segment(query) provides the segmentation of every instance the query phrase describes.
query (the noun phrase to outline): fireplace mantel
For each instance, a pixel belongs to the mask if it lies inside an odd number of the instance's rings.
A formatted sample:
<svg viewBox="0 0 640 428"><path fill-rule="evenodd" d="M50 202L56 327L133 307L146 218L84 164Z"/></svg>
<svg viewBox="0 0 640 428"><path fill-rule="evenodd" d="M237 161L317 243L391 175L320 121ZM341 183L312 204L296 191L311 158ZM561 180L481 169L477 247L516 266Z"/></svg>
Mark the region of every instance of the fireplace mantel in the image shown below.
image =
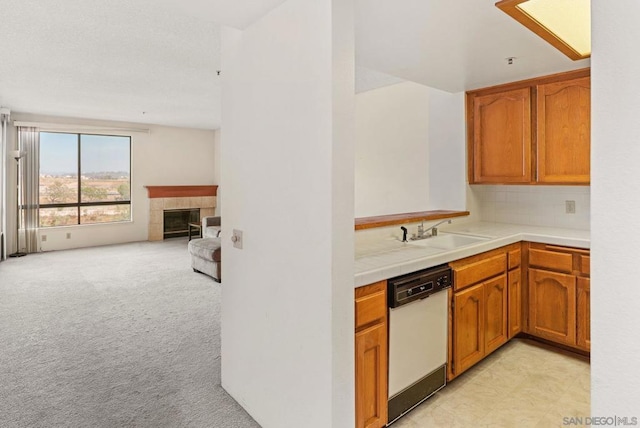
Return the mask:
<svg viewBox="0 0 640 428"><path fill-rule="evenodd" d="M217 196L217 185L190 185L188 186L144 186L148 192L148 197L152 199L157 198L189 197Z"/></svg>

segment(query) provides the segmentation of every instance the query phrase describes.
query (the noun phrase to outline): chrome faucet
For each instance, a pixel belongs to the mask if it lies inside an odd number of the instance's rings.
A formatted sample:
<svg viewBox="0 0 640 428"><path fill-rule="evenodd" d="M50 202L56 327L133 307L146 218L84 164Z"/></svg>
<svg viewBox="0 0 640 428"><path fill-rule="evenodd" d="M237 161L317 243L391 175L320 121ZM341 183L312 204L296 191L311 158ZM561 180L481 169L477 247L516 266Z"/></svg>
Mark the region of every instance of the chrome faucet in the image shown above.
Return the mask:
<svg viewBox="0 0 640 428"><path fill-rule="evenodd" d="M451 224L452 221L449 219L445 219L426 229L424 229L423 221L418 227L418 232L416 236L411 239L417 240L420 239L425 239L430 237L434 237L438 235L438 231L437 227L442 224L445 223ZM428 235L429 230L432 232Z"/></svg>

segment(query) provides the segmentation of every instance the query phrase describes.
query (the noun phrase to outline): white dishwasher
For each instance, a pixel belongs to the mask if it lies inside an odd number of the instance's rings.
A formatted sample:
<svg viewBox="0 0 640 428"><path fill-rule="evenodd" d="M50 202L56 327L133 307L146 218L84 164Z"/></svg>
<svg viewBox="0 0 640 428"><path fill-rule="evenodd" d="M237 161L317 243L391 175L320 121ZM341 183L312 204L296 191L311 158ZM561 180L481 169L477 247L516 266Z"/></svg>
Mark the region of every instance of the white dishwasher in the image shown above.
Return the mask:
<svg viewBox="0 0 640 428"><path fill-rule="evenodd" d="M392 423L444 386L446 382L448 307L447 290L452 284L452 271L446 264L394 278L388 280L389 324L389 345L388 420Z"/></svg>

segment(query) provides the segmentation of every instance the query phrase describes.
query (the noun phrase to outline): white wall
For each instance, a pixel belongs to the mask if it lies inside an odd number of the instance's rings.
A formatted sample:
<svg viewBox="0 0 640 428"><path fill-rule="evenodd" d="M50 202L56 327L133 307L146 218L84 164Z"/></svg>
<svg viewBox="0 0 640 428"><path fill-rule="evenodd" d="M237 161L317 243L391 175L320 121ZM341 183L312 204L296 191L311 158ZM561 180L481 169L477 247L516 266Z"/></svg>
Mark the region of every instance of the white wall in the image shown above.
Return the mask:
<svg viewBox="0 0 640 428"><path fill-rule="evenodd" d="M633 53L640 37L640 28L636 20L640 14L640 3L632 0L613 2L592 2L592 69L591 74L592 96L592 191L591 254L593 287L591 291L592 324L592 414L596 416L640 416L640 372L637 368L640 351L640 337L637 330L640 325L640 298L638 253L640 232L640 193L637 188L640 181L640 145L637 140L640 133L640 79L640 59Z"/></svg>
<svg viewBox="0 0 640 428"><path fill-rule="evenodd" d="M428 208L432 210L440 209L453 210L463 210L468 209L466 198L466 151L465 94L461 92L457 93L449 93L430 87L429 96L429 148L430 152L429 175L430 194Z"/></svg>
<svg viewBox="0 0 640 428"><path fill-rule="evenodd" d="M355 211L356 217L360 217L439 209L465 210L465 157L464 94L452 94L412 82L404 82L356 94L356 122Z"/></svg>
<svg viewBox="0 0 640 428"><path fill-rule="evenodd" d="M355 117L356 133L355 196L355 216L361 217L419 211L426 211L429 200L429 143L428 139L429 125L429 87L412 82L404 82L356 94L356 112Z"/></svg>
<svg viewBox="0 0 640 428"><path fill-rule="evenodd" d="M40 229L40 236L46 235L46 242L41 242L41 250L46 251L147 240L149 209L149 200L144 185L182 185L215 184L214 161L214 137L215 131L161 126L34 115L22 113L13 113L12 120L83 126L94 126L105 127L100 132L109 132L109 128L149 128L149 133L134 132L134 133L113 132L114 135L130 135L132 139L132 175L131 179L132 221L118 224L88 225L47 228ZM15 213L10 212L9 233L15 230ZM16 137L15 127L11 126L10 145L15 148ZM15 195L10 195L9 206L15 206ZM75 132L79 130L70 125L68 132ZM9 252L13 252L13 232ZM10 176L15 177L15 170L12 166ZM66 239L67 233L71 233L71 239ZM80 129L80 132L92 132Z"/></svg>
<svg viewBox="0 0 640 428"><path fill-rule="evenodd" d="M223 29L223 50L221 182L225 184L222 210L225 226L222 238L225 261L222 267L222 386L264 427L351 427L354 423L353 262L353 73L354 67L352 2L345 0L289 0L243 31ZM243 250L233 248L229 239L232 229L243 230Z"/></svg>

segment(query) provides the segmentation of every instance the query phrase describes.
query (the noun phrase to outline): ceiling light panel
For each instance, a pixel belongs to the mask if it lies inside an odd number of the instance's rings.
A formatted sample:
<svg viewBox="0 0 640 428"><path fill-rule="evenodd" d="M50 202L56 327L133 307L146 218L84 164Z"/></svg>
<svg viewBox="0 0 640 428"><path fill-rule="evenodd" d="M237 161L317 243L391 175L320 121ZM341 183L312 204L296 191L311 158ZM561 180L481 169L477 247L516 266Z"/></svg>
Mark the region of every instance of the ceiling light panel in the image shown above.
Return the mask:
<svg viewBox="0 0 640 428"><path fill-rule="evenodd" d="M591 53L591 42L590 27L591 23L590 10L590 0L502 0L495 5L574 60L583 59L589 57Z"/></svg>

